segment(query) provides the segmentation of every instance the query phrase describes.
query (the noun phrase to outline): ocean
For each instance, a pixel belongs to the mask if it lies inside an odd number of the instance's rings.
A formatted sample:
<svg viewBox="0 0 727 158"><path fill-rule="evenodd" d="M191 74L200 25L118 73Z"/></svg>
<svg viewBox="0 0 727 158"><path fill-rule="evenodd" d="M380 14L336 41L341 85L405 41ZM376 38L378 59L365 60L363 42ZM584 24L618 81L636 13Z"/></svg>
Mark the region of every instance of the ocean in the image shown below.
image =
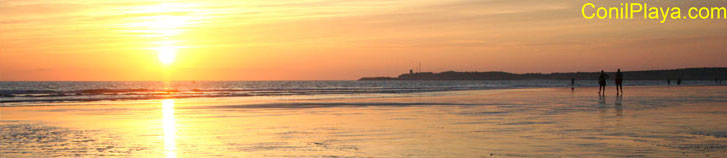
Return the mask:
<svg viewBox="0 0 727 158"><path fill-rule="evenodd" d="M17 106L26 103L49 102L88 101L113 100L132 100L178 98L223 97L270 96L305 95L346 94L394 94L424 92L471 90L530 88L559 87L570 87L570 80L477 80L475 81L173 81L169 82L153 81L12 81L0 82L0 106ZM641 80L625 81L624 86L667 86L667 81ZM577 80L575 87L588 87L597 86L597 82L593 80ZM682 85L714 85L714 81L683 81ZM670 84L676 86L675 80ZM613 85L611 80L609 84Z"/></svg>

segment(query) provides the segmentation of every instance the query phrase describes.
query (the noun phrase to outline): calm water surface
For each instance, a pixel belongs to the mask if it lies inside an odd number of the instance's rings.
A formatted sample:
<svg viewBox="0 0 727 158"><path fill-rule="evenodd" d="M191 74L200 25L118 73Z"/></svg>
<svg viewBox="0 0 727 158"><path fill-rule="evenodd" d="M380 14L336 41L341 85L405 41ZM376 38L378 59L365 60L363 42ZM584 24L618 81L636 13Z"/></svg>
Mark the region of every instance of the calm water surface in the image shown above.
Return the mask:
<svg viewBox="0 0 727 158"><path fill-rule="evenodd" d="M228 97L261 96L310 95L341 94L395 94L406 93L469 90L504 89L523 88L564 87L570 87L570 81L558 80L486 80L482 81L190 81L156 82L149 81L127 82L116 81L104 82L0 82L0 106L10 106L25 105L25 103L40 102L87 101L110 100L131 100L177 98ZM625 86L666 86L666 81L626 81ZM576 82L576 87L587 87L596 86L597 81L580 80ZM683 85L714 85L714 81L684 81Z"/></svg>

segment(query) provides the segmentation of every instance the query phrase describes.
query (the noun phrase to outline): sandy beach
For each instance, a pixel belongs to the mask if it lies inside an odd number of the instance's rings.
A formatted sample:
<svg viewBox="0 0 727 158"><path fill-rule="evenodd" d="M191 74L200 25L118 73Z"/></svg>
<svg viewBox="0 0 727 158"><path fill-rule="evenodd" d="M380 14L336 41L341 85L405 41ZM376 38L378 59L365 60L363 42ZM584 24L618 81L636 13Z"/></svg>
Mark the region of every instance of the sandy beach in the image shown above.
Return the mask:
<svg viewBox="0 0 727 158"><path fill-rule="evenodd" d="M605 97L598 97L596 87L580 88L546 88L432 92L389 95L371 94L203 98L47 103L32 106L0 107L0 127L2 131L0 157L98 156L145 157L190 157L213 156L266 157L727 157L727 86L647 87L626 87L624 96L617 96L611 86Z"/></svg>

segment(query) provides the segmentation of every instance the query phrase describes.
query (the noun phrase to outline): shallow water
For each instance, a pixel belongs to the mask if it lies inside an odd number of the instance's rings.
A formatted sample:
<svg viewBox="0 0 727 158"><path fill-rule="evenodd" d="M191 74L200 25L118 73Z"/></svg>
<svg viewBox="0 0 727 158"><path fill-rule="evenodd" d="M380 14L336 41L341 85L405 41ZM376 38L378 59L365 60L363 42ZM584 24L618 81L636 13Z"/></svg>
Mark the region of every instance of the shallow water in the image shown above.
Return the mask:
<svg viewBox="0 0 727 158"><path fill-rule="evenodd" d="M626 93L622 98L611 94L599 98L596 88L577 88L574 92L567 88L554 88L432 92L394 95L362 94L307 96L199 98L154 100L48 103L38 106L0 107L0 127L2 131L0 155L7 157L87 156L172 157L227 156L254 157L727 157L727 87L702 87L626 87Z"/></svg>
<svg viewBox="0 0 727 158"><path fill-rule="evenodd" d="M261 96L285 96L298 95L302 96L336 94L398 94L403 93L472 90L558 87L570 87L570 80L470 80L468 81L198 81L173 81L169 82L147 81L52 81L46 82L38 81L28 82L20 81L16 82L0 81L0 106L21 106L38 102L94 101L107 100L136 100L174 98L230 97ZM625 81L625 86L666 86L666 81L644 80ZM597 82L592 80L577 80L574 86L578 87L595 86ZM683 85L716 85L713 81L696 80L698 81L685 81Z"/></svg>

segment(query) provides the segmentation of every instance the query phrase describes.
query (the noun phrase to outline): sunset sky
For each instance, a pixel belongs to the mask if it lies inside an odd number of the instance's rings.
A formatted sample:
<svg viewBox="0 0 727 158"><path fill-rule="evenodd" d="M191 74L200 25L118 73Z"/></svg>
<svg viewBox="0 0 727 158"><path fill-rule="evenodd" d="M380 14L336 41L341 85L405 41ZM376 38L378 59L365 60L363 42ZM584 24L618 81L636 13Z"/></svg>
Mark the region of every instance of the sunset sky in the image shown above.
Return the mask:
<svg viewBox="0 0 727 158"><path fill-rule="evenodd" d="M585 20L581 14L581 6L588 2L606 5L616 4L621 1L546 0L411 0L403 1L381 0L331 1L326 0L196 1L158 1L16 0L1 0L0 5L0 80L160 80L164 78L175 80L350 80L365 76L394 76L406 72L421 61L423 71L481 71L536 72L607 71L681 68L686 67L727 67L727 20L675 20L664 23L640 19L630 20ZM655 6L727 6L727 1L688 1L648 1Z"/></svg>

